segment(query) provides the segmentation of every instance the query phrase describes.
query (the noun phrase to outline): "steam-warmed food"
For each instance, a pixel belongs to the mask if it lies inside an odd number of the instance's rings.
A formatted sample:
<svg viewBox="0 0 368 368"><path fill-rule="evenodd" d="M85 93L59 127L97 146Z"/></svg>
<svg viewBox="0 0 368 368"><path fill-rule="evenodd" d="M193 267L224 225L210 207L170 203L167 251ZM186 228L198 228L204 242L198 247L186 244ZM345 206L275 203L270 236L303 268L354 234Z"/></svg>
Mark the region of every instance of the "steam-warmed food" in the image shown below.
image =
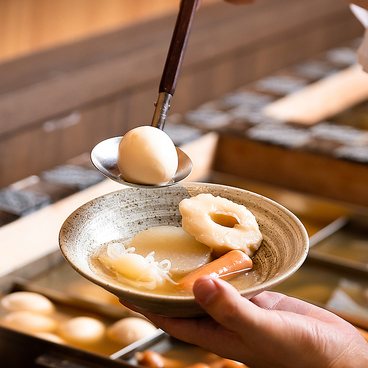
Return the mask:
<svg viewBox="0 0 368 368"><path fill-rule="evenodd" d="M141 339L152 335L156 333L157 329L153 324L148 321L141 318L135 317L127 317L116 322L107 329L107 335L111 340L124 346L129 345Z"/></svg>
<svg viewBox="0 0 368 368"><path fill-rule="evenodd" d="M191 290L193 286L195 281L201 276L208 275L216 277L220 277L233 276L239 272L243 272L252 268L252 261L248 255L242 251L238 250L232 250L220 257L207 264L196 270L190 273L183 278L178 281L178 288L186 290Z"/></svg>
<svg viewBox="0 0 368 368"><path fill-rule="evenodd" d="M201 194L197 196L182 200L179 204L179 209L182 215L182 227L160 226L150 228L139 233L132 238L109 243L102 246L96 255L99 264L104 265L103 274L108 278L112 274L115 281L130 285L139 290L146 289L169 294L190 294L194 281L204 274L229 279L237 275L244 274L252 268L253 263L251 258L262 242L262 236L254 215L245 207L222 197L215 197L210 194Z"/></svg>
<svg viewBox="0 0 368 368"><path fill-rule="evenodd" d="M66 344L65 340L64 340L60 337L57 335L53 333L45 332L39 332L41 333L36 333L35 336L39 337L39 338L53 342L59 344Z"/></svg>
<svg viewBox="0 0 368 368"><path fill-rule="evenodd" d="M176 172L178 165L178 157L176 149L170 137L163 131L157 128L150 126L142 126L131 130L123 136L119 144L117 164L120 172L126 181L139 184L158 185L167 183L172 179Z"/></svg>
<svg viewBox="0 0 368 368"><path fill-rule="evenodd" d="M1 306L8 311L28 311L41 314L49 315L53 313L55 309L54 305L49 299L42 295L38 293L25 291L21 291L17 292L14 292L8 295L1 299Z"/></svg>
<svg viewBox="0 0 368 368"><path fill-rule="evenodd" d="M260 231L256 220L253 214L244 206L233 202L225 198L219 197L215 197L211 194L203 193L191 198L185 199L180 202L179 207L182 218L182 226L185 231L192 235L200 242L205 244L211 248L214 253L219 256L233 249L240 249L251 257L261 244L262 240L262 235Z"/></svg>
<svg viewBox="0 0 368 368"><path fill-rule="evenodd" d="M0 322L0 325L17 330L27 333L31 333L32 334L42 332L53 332L57 328L57 324L55 320L47 316L40 314L28 311L16 311L8 314L3 317Z"/></svg>
<svg viewBox="0 0 368 368"><path fill-rule="evenodd" d="M118 276L123 277L126 282L136 287L143 287L152 290L159 286L163 285L166 281L174 283L170 276L171 262L168 260L164 260L160 262L154 260L155 251L150 252L146 257L136 253L134 253L135 249L131 247L127 249L122 243L113 243L108 245L106 254L100 255L99 260L102 263L114 273Z"/></svg>
<svg viewBox="0 0 368 368"><path fill-rule="evenodd" d="M170 226L162 226L147 229L134 236L131 241L123 244L119 242L108 244L106 252L99 256L99 260L114 273L125 278L126 282L134 286L147 288L152 290L159 286L161 286L167 281L175 285L173 278L179 278L197 269L207 263L211 260L211 252L209 247L195 240L193 236L185 232L182 228Z"/></svg>
<svg viewBox="0 0 368 368"><path fill-rule="evenodd" d="M188 350L184 356L183 352L179 350L175 350L171 352L170 357L165 356L153 350L143 350L145 351L140 351L135 354L135 358L138 364L138 365L150 368L246 368L245 364L221 357L215 354L210 353L203 350L192 351ZM196 352L196 357L190 356Z"/></svg>
<svg viewBox="0 0 368 368"><path fill-rule="evenodd" d="M81 316L73 318L65 322L60 326L59 331L59 335L66 341L72 344L79 345L86 345L95 344L102 340L105 334L106 330L105 325L100 321L94 318Z"/></svg>
<svg viewBox="0 0 368 368"><path fill-rule="evenodd" d="M170 359L152 350L146 350L141 352L137 352L135 355L137 362L140 366L156 368L170 368L183 368L183 364L179 361L174 359Z"/></svg>

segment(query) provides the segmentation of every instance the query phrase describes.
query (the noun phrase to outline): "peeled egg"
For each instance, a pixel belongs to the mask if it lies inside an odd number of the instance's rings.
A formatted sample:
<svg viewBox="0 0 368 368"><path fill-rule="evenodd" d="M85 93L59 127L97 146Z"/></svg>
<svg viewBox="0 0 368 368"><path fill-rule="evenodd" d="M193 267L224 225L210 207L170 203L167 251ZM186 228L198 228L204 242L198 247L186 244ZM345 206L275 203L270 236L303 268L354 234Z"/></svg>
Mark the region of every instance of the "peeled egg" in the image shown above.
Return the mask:
<svg viewBox="0 0 368 368"><path fill-rule="evenodd" d="M9 311L31 311L37 313L48 315L54 312L55 308L53 304L49 299L42 295L34 292L20 291L18 292L14 292L2 298L1 303L2 307Z"/></svg>
<svg viewBox="0 0 368 368"><path fill-rule="evenodd" d="M107 329L107 336L113 341L122 344L122 346L127 346L143 338L154 334L158 329L151 323L141 318L135 317L128 317L120 320L116 322Z"/></svg>
<svg viewBox="0 0 368 368"><path fill-rule="evenodd" d="M118 150L118 158L117 162L119 170L126 181L139 184L158 185L167 183L172 179L176 172L178 165L178 157L176 149L170 137L163 131L157 128L150 126L142 126L131 130L124 135L120 142Z"/></svg>
<svg viewBox="0 0 368 368"><path fill-rule="evenodd" d="M65 344L65 341L61 338L55 334L46 332L39 332L34 335L45 340L47 340L56 343L61 344Z"/></svg>
<svg viewBox="0 0 368 368"><path fill-rule="evenodd" d="M54 331L57 327L57 323L51 318L47 316L27 311L17 311L7 314L0 322L0 324L6 327L15 329L24 332L29 333L50 332Z"/></svg>
<svg viewBox="0 0 368 368"><path fill-rule="evenodd" d="M105 328L104 324L100 321L94 318L82 316L73 318L67 321L61 325L59 331L59 335L66 341L73 344L80 345L85 345L94 344L100 341L104 337L105 333Z"/></svg>

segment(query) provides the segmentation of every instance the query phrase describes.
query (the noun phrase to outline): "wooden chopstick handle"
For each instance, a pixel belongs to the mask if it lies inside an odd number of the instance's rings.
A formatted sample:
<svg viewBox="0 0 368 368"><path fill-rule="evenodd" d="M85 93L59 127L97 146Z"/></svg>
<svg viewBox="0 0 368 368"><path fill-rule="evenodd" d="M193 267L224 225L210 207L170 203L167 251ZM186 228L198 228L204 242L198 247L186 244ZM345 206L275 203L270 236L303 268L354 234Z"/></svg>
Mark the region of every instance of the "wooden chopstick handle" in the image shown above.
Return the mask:
<svg viewBox="0 0 368 368"><path fill-rule="evenodd" d="M172 38L159 88L159 92L165 92L173 95L176 88L177 80L186 47L190 32L192 21L198 4L198 0L182 0L181 3Z"/></svg>

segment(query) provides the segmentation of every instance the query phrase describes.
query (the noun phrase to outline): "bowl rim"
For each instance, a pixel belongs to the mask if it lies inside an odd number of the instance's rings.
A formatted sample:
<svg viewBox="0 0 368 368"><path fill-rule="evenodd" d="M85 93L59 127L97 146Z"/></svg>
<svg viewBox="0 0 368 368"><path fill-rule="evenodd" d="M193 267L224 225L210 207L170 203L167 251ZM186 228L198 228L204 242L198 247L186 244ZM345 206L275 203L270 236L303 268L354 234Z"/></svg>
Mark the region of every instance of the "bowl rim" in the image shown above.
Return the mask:
<svg viewBox="0 0 368 368"><path fill-rule="evenodd" d="M66 260L77 272L90 281L108 290L119 297L133 295L137 298L142 300L157 301L164 299L174 304L191 304L196 301L193 295L167 295L151 293L148 291L132 289L123 287L103 279L92 272L93 276L87 274L80 268L72 262L68 254L68 246L63 239L63 233L67 224L82 210L95 201L115 195L121 192L128 192L144 190L152 191L152 189L142 189L129 187L128 187L101 195L88 201L77 208L67 217L60 228L59 237L59 246L62 254ZM243 296L249 298L282 282L296 272L304 262L307 257L309 249L309 236L304 226L298 217L288 209L279 203L269 198L257 193L241 188L221 184L196 182L185 182L161 189L175 190L175 187L193 188L197 187L204 188L206 187L219 188L244 193L252 197L255 197L262 201L265 201L279 209L297 224L300 234L300 243L303 243L299 258L292 267L260 285L253 286L237 291Z"/></svg>

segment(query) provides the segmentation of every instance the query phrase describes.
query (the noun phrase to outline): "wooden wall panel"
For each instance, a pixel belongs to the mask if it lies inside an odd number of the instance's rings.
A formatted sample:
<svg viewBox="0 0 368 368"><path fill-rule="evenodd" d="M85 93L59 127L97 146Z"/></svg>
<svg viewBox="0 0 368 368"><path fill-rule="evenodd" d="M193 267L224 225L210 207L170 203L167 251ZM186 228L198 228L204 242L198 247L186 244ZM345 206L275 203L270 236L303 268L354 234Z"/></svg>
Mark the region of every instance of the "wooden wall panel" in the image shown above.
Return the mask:
<svg viewBox="0 0 368 368"><path fill-rule="evenodd" d="M127 118L124 123L122 134L124 134L131 129L139 126L146 125L150 125L152 120L153 115L155 106L154 105L157 99L158 93L158 84L152 84L145 86L145 88L138 88L130 90L129 102L129 106L128 111Z"/></svg>
<svg viewBox="0 0 368 368"><path fill-rule="evenodd" d="M215 96L220 96L233 90L237 85L236 79L244 68L247 72L251 73L252 65L249 63L245 63L243 60L239 62L239 58L236 54L235 57L222 59L214 65L213 70L213 92Z"/></svg>
<svg viewBox="0 0 368 368"><path fill-rule="evenodd" d="M194 69L189 72L183 74L183 83L178 82L177 93L173 98L172 104L173 106L172 112L183 112L198 106L216 97L214 91L214 81L216 77L213 72L215 66L210 64L200 68ZM185 102L185 105L182 103Z"/></svg>
<svg viewBox="0 0 368 368"><path fill-rule="evenodd" d="M102 0L1 0L0 25L0 60L15 58L28 53L62 44L67 42L71 42L103 32L110 31L117 28L165 14L176 11L179 5L179 0Z"/></svg>
<svg viewBox="0 0 368 368"><path fill-rule="evenodd" d="M192 109L196 106L199 106L193 104L192 92L195 85L195 74L193 71L189 71L183 70L179 77L178 84L175 94L173 97L169 114L181 113L188 110Z"/></svg>
<svg viewBox="0 0 368 368"><path fill-rule="evenodd" d="M39 174L43 171L48 170L58 165L63 164L68 160L85 152L90 152L94 145L103 139L119 134L124 120L126 104L125 96L88 108L73 111L69 115L31 127L1 141L0 146L0 188L31 175ZM9 154L12 151L11 160Z"/></svg>

